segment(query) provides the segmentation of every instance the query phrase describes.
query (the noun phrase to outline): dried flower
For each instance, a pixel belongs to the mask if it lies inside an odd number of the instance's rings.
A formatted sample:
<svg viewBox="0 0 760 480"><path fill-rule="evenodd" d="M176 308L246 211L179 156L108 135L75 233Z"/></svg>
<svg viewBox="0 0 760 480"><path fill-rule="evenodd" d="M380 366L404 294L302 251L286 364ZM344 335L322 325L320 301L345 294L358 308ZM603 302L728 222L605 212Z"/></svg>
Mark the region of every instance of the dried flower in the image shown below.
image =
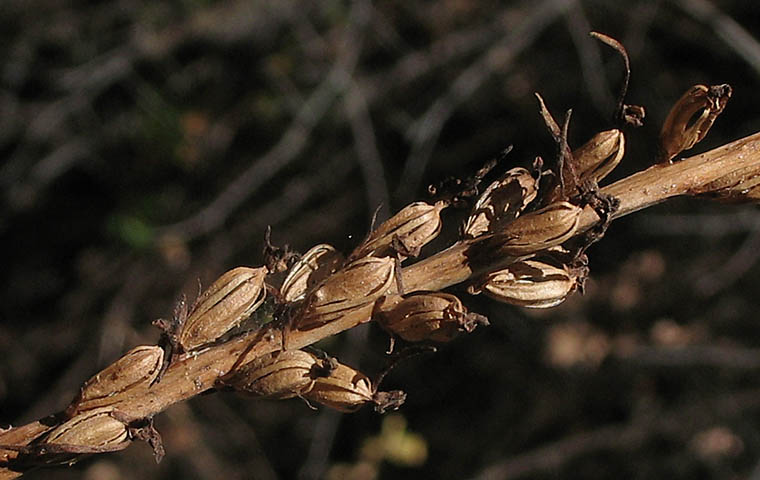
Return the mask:
<svg viewBox="0 0 760 480"><path fill-rule="evenodd" d="M312 291L307 297L302 315L298 318L297 329L307 329L327 323L353 312L360 310L366 310L368 319L375 302L389 290L395 279L395 260L389 257L365 257L352 262L339 271L325 279L322 284Z"/></svg>
<svg viewBox="0 0 760 480"><path fill-rule="evenodd" d="M499 226L516 218L522 211L537 195L537 182L528 170L519 167L510 170L500 179L490 184L479 198L474 207L463 229L463 237L468 238L474 238L485 233L498 230Z"/></svg>
<svg viewBox="0 0 760 480"><path fill-rule="evenodd" d="M395 215L378 226L360 246L355 249L349 257L349 261L371 255L380 257L398 253L401 257L418 256L420 248L438 236L441 228L440 212L449 205L445 201L440 201L433 205L423 202L416 202L406 206Z"/></svg>
<svg viewBox="0 0 760 480"><path fill-rule="evenodd" d="M407 341L414 342L425 340L430 340L438 342L447 342L451 340L461 332L472 332L478 324L488 325L487 319L480 315L469 313L457 297L447 293L421 293L409 295L390 309L379 313L378 320L383 327Z"/></svg>
<svg viewBox="0 0 760 480"><path fill-rule="evenodd" d="M572 268L564 266L558 267L541 260L532 259L516 262L503 269L488 274L477 284L467 290L472 294L477 294L483 291L490 297L503 302L530 308L547 308L555 306L563 302L567 296L575 290L587 273L586 267Z"/></svg>
<svg viewBox="0 0 760 480"><path fill-rule="evenodd" d="M317 376L315 370L323 361L310 353L299 350L284 350L265 355L237 369L230 375L224 378L222 383L238 391L256 396L277 399L283 399L301 396L310 391Z"/></svg>
<svg viewBox="0 0 760 480"><path fill-rule="evenodd" d="M268 271L266 267L253 268L239 267L225 273L209 287L206 291L202 293L184 324L179 336L179 343L186 352L216 340L250 316L261 304L265 300L266 293L264 281Z"/></svg>
<svg viewBox="0 0 760 480"><path fill-rule="evenodd" d="M280 289L281 298L287 302L294 302L304 299L307 293L328 276L335 272L342 264L344 260L343 255L333 247L327 244L319 244L308 251L292 266Z"/></svg>
<svg viewBox="0 0 760 480"><path fill-rule="evenodd" d="M127 398L136 387L150 384L157 376L163 361L164 351L160 346L139 346L132 349L119 359L91 378L84 384L78 395L65 412L71 417L83 411L114 404Z"/></svg>
<svg viewBox="0 0 760 480"><path fill-rule="evenodd" d="M500 255L518 257L532 254L539 251L559 245L573 236L576 230L582 208L564 201L553 203L541 209L519 217L509 224L502 231L496 233L489 243L499 250Z"/></svg>
<svg viewBox="0 0 760 480"><path fill-rule="evenodd" d="M577 149L572 153L575 164L575 169L581 183L587 180L600 181L605 177L618 165L625 153L625 138L623 133L617 129L613 129L598 133L585 144Z"/></svg>

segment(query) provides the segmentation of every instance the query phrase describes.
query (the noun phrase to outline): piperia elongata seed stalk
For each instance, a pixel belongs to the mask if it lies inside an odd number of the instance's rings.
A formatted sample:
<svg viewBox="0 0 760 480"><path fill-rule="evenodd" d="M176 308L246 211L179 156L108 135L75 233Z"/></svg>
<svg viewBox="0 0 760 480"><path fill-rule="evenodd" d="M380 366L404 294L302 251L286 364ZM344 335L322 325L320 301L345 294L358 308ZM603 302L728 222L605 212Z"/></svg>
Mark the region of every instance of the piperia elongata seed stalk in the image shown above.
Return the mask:
<svg viewBox="0 0 760 480"><path fill-rule="evenodd" d="M528 170L519 167L510 170L500 179L490 184L477 201L463 229L464 238L474 238L490 231L496 231L502 225L516 218L522 211L537 195L537 184L535 179Z"/></svg>
<svg viewBox="0 0 760 480"><path fill-rule="evenodd" d="M420 293L410 295L387 311L378 314L378 319L382 326L389 331L407 341L414 342L428 340L439 342L449 342L461 332L472 332L478 324L488 325L487 319L480 315L469 313L457 297L447 293Z"/></svg>
<svg viewBox="0 0 760 480"><path fill-rule="evenodd" d="M319 286L310 293L306 299L303 314L298 317L297 329L309 329L335 320L345 315L361 313L366 315L366 321L370 317L374 303L390 289L395 280L395 259L388 257L365 257L350 263L341 270L330 276Z"/></svg>
<svg viewBox="0 0 760 480"><path fill-rule="evenodd" d="M89 379L82 387L79 394L65 412L71 417L83 411L110 405L128 398L137 386L150 384L157 376L163 361L164 351L160 346L137 346L109 366Z"/></svg>
<svg viewBox="0 0 760 480"><path fill-rule="evenodd" d="M301 257L291 268L281 287L280 292L282 299L287 302L294 302L304 299L307 293L328 276L336 271L344 261L343 255L333 247L327 244L321 244L312 248Z"/></svg>
<svg viewBox="0 0 760 480"><path fill-rule="evenodd" d="M555 202L541 209L519 217L509 224L502 231L496 233L489 243L499 250L500 255L519 257L532 254L558 245L569 239L575 234L582 209L568 202Z"/></svg>
<svg viewBox="0 0 760 480"><path fill-rule="evenodd" d="M318 358L313 354L299 350L285 350L260 357L253 361L237 369L229 376L223 379L222 383L240 392L260 397L276 399L283 399L302 396L310 391L319 372L321 363L325 361Z"/></svg>
<svg viewBox="0 0 760 480"><path fill-rule="evenodd" d="M417 256L421 248L436 237L441 229L440 212L449 205L445 202L441 201L433 205L423 202L416 202L408 205L392 217L373 230L365 241L350 254L349 260L370 256L381 257L398 253L402 257Z"/></svg>
<svg viewBox="0 0 760 480"><path fill-rule="evenodd" d="M261 304L265 300L266 292L264 281L268 271L266 267L253 268L245 267L238 267L225 273L206 290L202 293L184 324L179 337L179 343L186 352L216 340L250 316Z"/></svg>
<svg viewBox="0 0 760 480"><path fill-rule="evenodd" d="M403 402L406 396L402 391L377 392L368 376L346 365L335 362L332 369L327 376L318 377L315 381L312 389L304 396L307 400L316 402L342 412L349 413L357 410L367 403L375 403L376 409L381 412L387 409L397 409Z"/></svg>
<svg viewBox="0 0 760 480"><path fill-rule="evenodd" d="M575 164L576 173L579 177L581 183L587 180L600 181L610 173L620 162L625 152L625 139L624 134L619 130L613 129L598 133L585 144L577 149L572 153Z"/></svg>
<svg viewBox="0 0 760 480"><path fill-rule="evenodd" d="M46 444L55 445L84 447L84 450L101 451L121 450L129 444L129 437L126 425L121 421L113 417L114 410L110 407L102 407L81 413L73 418L62 424L50 432L45 439Z"/></svg>
<svg viewBox="0 0 760 480"><path fill-rule="evenodd" d="M482 291L490 297L503 302L530 308L551 308L561 303L579 286L579 281L587 272L586 267L578 268L558 267L539 260L526 260L513 263L506 268L490 273L484 277L478 285L470 287L468 291L473 294L477 294Z"/></svg>

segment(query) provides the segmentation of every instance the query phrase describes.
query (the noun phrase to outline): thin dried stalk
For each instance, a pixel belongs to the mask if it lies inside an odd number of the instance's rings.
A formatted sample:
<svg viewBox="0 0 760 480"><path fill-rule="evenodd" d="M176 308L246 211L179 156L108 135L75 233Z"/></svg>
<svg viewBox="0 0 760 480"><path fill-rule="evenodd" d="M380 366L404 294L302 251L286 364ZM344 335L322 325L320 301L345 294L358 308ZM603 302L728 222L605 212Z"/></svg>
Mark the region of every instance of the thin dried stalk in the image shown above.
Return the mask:
<svg viewBox="0 0 760 480"><path fill-rule="evenodd" d="M716 185L719 189L727 178L734 182L760 174L760 132L711 151L670 164L658 164L602 189L601 194L614 196L621 206L612 214L614 219L680 195L709 195ZM152 385L146 382L134 387L130 394L111 406L125 418L145 419L150 418L173 404L190 398L214 387L219 379L237 366L281 349L283 344L282 331L274 328L245 333L227 342L180 355L174 360L159 383ZM401 270L405 293L425 290L435 291L476 278L479 273L494 269L514 259L495 258L484 251L490 235L462 241L426 259ZM0 480L19 477L22 473L14 463L24 446L61 424L64 418L59 415L0 432L0 459ZM350 313L334 321L306 330L294 330L287 334L288 348L298 349L351 328L367 320L366 314L356 315ZM591 206L587 206L581 214L577 228L579 233L590 229L602 221Z"/></svg>

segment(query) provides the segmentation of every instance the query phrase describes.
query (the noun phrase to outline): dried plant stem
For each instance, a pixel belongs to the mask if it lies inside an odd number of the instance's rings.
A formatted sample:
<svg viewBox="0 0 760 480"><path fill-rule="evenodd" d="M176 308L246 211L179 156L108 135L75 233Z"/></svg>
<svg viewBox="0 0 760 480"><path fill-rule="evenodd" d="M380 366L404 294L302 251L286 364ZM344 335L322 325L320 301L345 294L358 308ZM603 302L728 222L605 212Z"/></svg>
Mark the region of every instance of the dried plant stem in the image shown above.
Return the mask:
<svg viewBox="0 0 760 480"><path fill-rule="evenodd" d="M711 184L736 172L760 172L760 132L707 152L675 162L658 164L601 189L601 193L616 197L621 204L612 217L620 217L679 195L696 195L710 193ZM182 356L173 362L159 383L151 386L145 385L113 407L129 418L149 418L175 403L188 399L214 387L218 379L236 366L258 357L281 349L283 343L282 330L264 328L240 336L230 341ZM424 290L436 291L465 281L482 269L495 267L493 259L481 253L487 240L487 236L459 242L447 249L401 270L405 293ZM368 320L367 312L358 310L335 321L308 330L288 332L285 339L288 349L298 349L351 328ZM24 446L59 423L55 417L51 417L0 432L0 445ZM8 463L18 456L18 452L0 449L0 480L19 477L22 473L10 469ZM586 231L601 221L592 208L587 206L580 217L579 230Z"/></svg>

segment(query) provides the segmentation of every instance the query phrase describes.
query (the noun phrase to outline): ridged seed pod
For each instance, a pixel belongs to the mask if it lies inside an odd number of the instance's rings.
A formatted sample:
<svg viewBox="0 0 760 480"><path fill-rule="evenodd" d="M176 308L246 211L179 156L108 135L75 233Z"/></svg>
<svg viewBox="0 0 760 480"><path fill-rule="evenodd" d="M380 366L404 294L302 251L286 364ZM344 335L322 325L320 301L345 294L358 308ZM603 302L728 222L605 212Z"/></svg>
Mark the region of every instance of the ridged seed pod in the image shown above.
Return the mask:
<svg viewBox="0 0 760 480"><path fill-rule="evenodd" d="M478 324L489 324L483 316L469 313L457 297L447 293L420 293L408 296L389 310L379 313L378 319L382 326L389 331L407 341L414 342L428 340L439 342L449 342L461 332L472 332Z"/></svg>
<svg viewBox="0 0 760 480"><path fill-rule="evenodd" d="M481 195L475 205L463 229L464 238L474 238L485 233L495 231L502 225L516 218L522 211L537 195L537 184L535 179L528 170L519 167L510 170L500 179L492 183Z"/></svg>
<svg viewBox="0 0 760 480"><path fill-rule="evenodd" d="M319 377L315 380L313 388L304 396L307 400L313 401L342 412L349 413L357 410L367 403L374 403L377 410L381 412L387 409L396 409L402 404L406 396L402 391L376 392L371 380L364 374L346 365L336 362L333 369L328 376Z"/></svg>
<svg viewBox="0 0 760 480"><path fill-rule="evenodd" d="M598 133L585 144L572 152L576 173L580 179L580 183L587 180L600 181L610 173L620 162L625 152L625 139L624 134L619 130L613 129Z"/></svg>
<svg viewBox="0 0 760 480"><path fill-rule="evenodd" d="M112 451L123 449L129 444L129 437L126 425L112 416L114 410L110 407L103 407L84 412L62 424L50 432L45 439L45 443L53 445L72 446L84 447L83 451L91 450Z"/></svg>
<svg viewBox="0 0 760 480"><path fill-rule="evenodd" d="M488 274L478 285L470 287L468 291L473 294L477 294L482 291L490 297L499 301L528 308L551 308L561 303L578 287L579 279L588 271L584 268L573 269L565 267L561 268L539 260L517 261L506 268Z"/></svg>
<svg viewBox="0 0 760 480"><path fill-rule="evenodd" d="M441 229L440 212L449 205L445 202L437 202L434 206L424 202L415 202L405 207L370 233L369 237L351 253L348 260L353 260L371 255L381 257L398 253L403 257L408 256L415 256L419 254L419 249L436 237ZM401 246L404 251L397 251L396 245Z"/></svg>
<svg viewBox="0 0 760 480"><path fill-rule="evenodd" d="M389 257L363 257L349 264L341 270L330 276L319 286L308 295L303 312L299 317L295 326L299 329L309 329L330 322L350 313L361 310L366 311L368 320L375 302L387 292L393 284L395 279L395 260Z"/></svg>
<svg viewBox="0 0 760 480"><path fill-rule="evenodd" d="M238 267L225 273L206 290L201 295L192 311L186 320L179 336L179 343L186 352L216 340L250 316L261 304L265 300L266 292L264 280L268 272L266 267L253 268L243 267Z"/></svg>
<svg viewBox="0 0 760 480"><path fill-rule="evenodd" d="M149 384L156 378L162 365L164 352L160 346L139 346L132 349L119 359L91 378L83 385L79 394L66 410L67 415L71 417L83 411L110 405L127 398L136 387Z"/></svg>
<svg viewBox="0 0 760 480"><path fill-rule="evenodd" d="M286 350L266 355L244 365L223 380L223 384L232 388L237 391L264 398L283 399L304 395L310 391L317 376L314 371L322 361L310 353L300 350Z"/></svg>
<svg viewBox="0 0 760 480"><path fill-rule="evenodd" d="M569 239L575 234L582 209L575 205L565 202L555 202L541 209L519 217L500 231L496 233L490 242L502 255L519 257L535 253L539 251L559 245Z"/></svg>
<svg viewBox="0 0 760 480"><path fill-rule="evenodd" d="M291 302L302 300L310 290L338 269L344 261L343 255L333 247L327 244L321 244L312 248L301 257L291 268L280 289L280 293L284 301Z"/></svg>

